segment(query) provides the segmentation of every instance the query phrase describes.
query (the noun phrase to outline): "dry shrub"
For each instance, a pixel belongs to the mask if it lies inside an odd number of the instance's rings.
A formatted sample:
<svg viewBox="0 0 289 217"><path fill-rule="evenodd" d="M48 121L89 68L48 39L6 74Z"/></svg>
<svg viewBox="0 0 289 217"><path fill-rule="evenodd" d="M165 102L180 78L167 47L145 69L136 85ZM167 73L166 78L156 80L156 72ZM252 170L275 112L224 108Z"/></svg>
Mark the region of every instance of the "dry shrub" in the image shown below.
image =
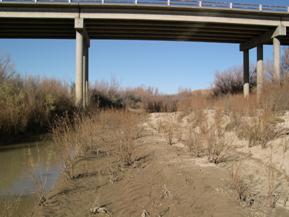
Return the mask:
<svg viewBox="0 0 289 217"><path fill-rule="evenodd" d="M167 140L167 142L169 145L173 145L174 144L174 140L176 135L177 128L177 124L175 122L172 117L167 118L169 119L169 120L163 123L160 123L159 128L160 128L160 132L164 132L165 136Z"/></svg>
<svg viewBox="0 0 289 217"><path fill-rule="evenodd" d="M195 91L187 90L183 90L177 94L178 101L177 103L177 107L178 111L187 112L196 111L206 109L212 107L212 104L214 100L211 96L211 91L209 90L201 90Z"/></svg>
<svg viewBox="0 0 289 217"><path fill-rule="evenodd" d="M261 145L262 148L266 148L269 142L275 139L276 139L282 135L284 130L277 127L276 128L276 124L279 120L271 113L262 113L264 114L259 114L258 116L243 122L242 123L237 131L239 137L247 139L249 143L248 142L249 147L258 146L256 145Z"/></svg>
<svg viewBox="0 0 289 217"><path fill-rule="evenodd" d="M191 152L194 157L202 157L205 155L206 147L205 149L204 139L205 139L204 135L206 135L206 130L207 126L206 124L207 118L202 110L196 110L194 113L194 118L190 126L189 133L187 140L185 142L188 147L190 152Z"/></svg>
<svg viewBox="0 0 289 217"><path fill-rule="evenodd" d="M169 125L171 126L168 126L167 131L167 137L168 143L169 145L173 145L174 134L174 130L173 126Z"/></svg>
<svg viewBox="0 0 289 217"><path fill-rule="evenodd" d="M214 125L213 126L209 128L206 134L207 149L207 153L209 162L217 164L221 163L226 161L228 157L227 154L228 154L229 146L226 141L224 132L220 129Z"/></svg>
<svg viewBox="0 0 289 217"><path fill-rule="evenodd" d="M217 164L224 162L228 159L228 152L230 148L226 141L224 132L222 124L222 119L223 113L216 111L213 116L213 120L210 120L209 116L209 112L205 113L197 113L199 114L193 123L189 132L189 136L186 143L192 153L194 157L200 157L207 156L209 162Z"/></svg>
<svg viewBox="0 0 289 217"><path fill-rule="evenodd" d="M194 129L190 129L189 136L190 137L186 140L186 144L189 148L190 153L191 152L194 157L203 157L205 151L204 146L201 140L201 136L200 133L196 132Z"/></svg>
<svg viewBox="0 0 289 217"><path fill-rule="evenodd" d="M114 80L109 83L103 82L98 82L91 90L90 98L91 100L91 106L95 106L99 108L124 108L143 109L148 112L175 112L177 109L177 100L176 96L172 95L164 95L159 93L158 89L149 87L150 88L146 88L140 87L132 89L126 89L120 88L120 85Z"/></svg>
<svg viewBox="0 0 289 217"><path fill-rule="evenodd" d="M234 94L241 93L243 90L243 68L241 67L234 67L222 72L216 72L212 90L214 96L220 96L230 94ZM256 85L256 80L255 71L251 70L250 77L250 86L252 87Z"/></svg>
<svg viewBox="0 0 289 217"><path fill-rule="evenodd" d="M211 162L217 164L224 162L227 160L227 155L228 145L223 137L223 135L221 138L214 135L210 135L209 139L208 148L208 158L209 162Z"/></svg>
<svg viewBox="0 0 289 217"><path fill-rule="evenodd" d="M105 81L100 82L96 82L96 83L90 90L90 106L99 108L103 109L106 108L110 109L117 108L122 108L125 106L124 101L123 92L120 87L119 83L115 80L111 80L110 83L104 82Z"/></svg>
<svg viewBox="0 0 289 217"><path fill-rule="evenodd" d="M230 149L230 147L226 140L225 135L225 133L223 127L223 114L221 111L217 110L214 112L214 116L213 123L209 123L209 118L208 121L208 125L207 130L205 134L206 135L207 151L208 158L209 162L211 162L217 164L224 162L228 160L228 153Z"/></svg>
<svg viewBox="0 0 289 217"><path fill-rule="evenodd" d="M138 138L140 135L138 128L138 124L143 115L129 112L114 110L108 110L106 111L102 111L85 116L77 116L72 124L66 121L61 121L53 130L54 143L64 146L64 164L65 166L64 171L69 179L72 179L79 174L75 174L75 167L80 160L84 158L90 153L99 156L100 154L116 158L122 166L130 166L133 162L134 140Z"/></svg>
<svg viewBox="0 0 289 217"><path fill-rule="evenodd" d="M176 96L172 95L164 95L159 93L158 89L151 88L147 88L149 89L144 90L142 95L141 98L143 105L144 110L151 113L154 112L176 112L177 110L177 100Z"/></svg>
<svg viewBox="0 0 289 217"><path fill-rule="evenodd" d="M289 94L289 78L287 74L284 79L282 81L281 85L277 83L273 82L268 82L268 81L264 84L264 88L263 93L260 100L260 108L264 109L266 111L270 111L276 113L284 112L285 111L289 109L289 98L288 100Z"/></svg>
<svg viewBox="0 0 289 217"><path fill-rule="evenodd" d="M249 187L248 185L242 177L241 174L240 170L241 168L241 164L239 161L235 166L234 164L232 170L231 174L232 182L232 187L236 192L240 201L245 202L247 201L249 193Z"/></svg>
<svg viewBox="0 0 289 217"><path fill-rule="evenodd" d="M6 138L29 133L37 133L46 132L50 127L50 125L57 117L70 112L74 109L72 98L69 92L69 89L67 85L56 80L29 78L24 79L15 73L9 61L0 60L0 105L1 103L0 112L0 136L2 141L5 142Z"/></svg>
<svg viewBox="0 0 289 217"><path fill-rule="evenodd" d="M174 98L173 96L167 96L163 95L165 96L152 96L148 98L145 99L144 103L144 107L147 112L173 112L177 111L177 102Z"/></svg>
<svg viewBox="0 0 289 217"><path fill-rule="evenodd" d="M266 166L267 174L267 191L268 206L271 208L276 208L276 205L280 198L281 194L282 193L277 190L281 183L279 182L277 177L277 173L275 170L272 159L273 157L272 150L272 146L271 148L271 154L269 160L269 161Z"/></svg>

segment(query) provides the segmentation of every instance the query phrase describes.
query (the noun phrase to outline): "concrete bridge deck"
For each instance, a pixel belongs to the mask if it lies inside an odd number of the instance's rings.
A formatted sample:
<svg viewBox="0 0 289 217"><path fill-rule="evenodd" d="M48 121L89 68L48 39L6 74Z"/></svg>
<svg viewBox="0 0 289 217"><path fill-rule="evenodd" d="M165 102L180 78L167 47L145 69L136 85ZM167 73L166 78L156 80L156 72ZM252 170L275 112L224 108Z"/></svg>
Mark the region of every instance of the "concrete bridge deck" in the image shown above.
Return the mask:
<svg viewBox="0 0 289 217"><path fill-rule="evenodd" d="M62 39L76 39L76 50L77 54L76 63L76 95L77 103L86 104L88 85L88 51L90 39L117 39L140 40L163 40L232 43L240 44L240 50L244 52L244 94L249 95L249 57L248 53L251 48L258 47L258 93L261 93L263 76L263 44L274 44L274 56L275 74L276 80L280 79L280 44L289 45L289 40L287 36L289 23L288 6L274 6L250 4L222 3L207 1L183 0L57 0L37 0L33 1L27 0L0 0L0 38L31 38Z"/></svg>

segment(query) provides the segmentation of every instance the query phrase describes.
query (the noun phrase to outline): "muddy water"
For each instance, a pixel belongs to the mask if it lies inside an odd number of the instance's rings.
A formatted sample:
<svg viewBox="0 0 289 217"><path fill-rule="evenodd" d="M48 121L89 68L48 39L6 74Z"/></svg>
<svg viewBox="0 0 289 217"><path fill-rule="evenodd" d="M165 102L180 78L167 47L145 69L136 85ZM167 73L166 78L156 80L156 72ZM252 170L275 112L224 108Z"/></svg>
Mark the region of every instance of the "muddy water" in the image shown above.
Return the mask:
<svg viewBox="0 0 289 217"><path fill-rule="evenodd" d="M36 191L37 193L42 185L46 192L47 191L52 188L56 181L61 170L62 165L61 158L61 152L60 148L53 144L50 139L46 138L35 142L15 145L4 148L0 148L0 209L11 209L9 212L9 216L25 216L31 213L34 204L36 200Z"/></svg>

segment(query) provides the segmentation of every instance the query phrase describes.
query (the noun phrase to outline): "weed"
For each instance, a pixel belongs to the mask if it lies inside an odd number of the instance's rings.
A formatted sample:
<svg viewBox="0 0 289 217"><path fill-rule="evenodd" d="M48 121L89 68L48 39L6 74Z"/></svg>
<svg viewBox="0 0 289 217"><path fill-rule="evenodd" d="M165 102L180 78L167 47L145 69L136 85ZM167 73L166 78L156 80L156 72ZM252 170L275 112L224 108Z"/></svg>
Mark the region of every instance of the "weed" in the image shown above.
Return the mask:
<svg viewBox="0 0 289 217"><path fill-rule="evenodd" d="M270 208L276 208L276 205L280 198L281 194L281 193L277 191L278 188L280 184L277 180L275 169L273 166L273 162L272 145L271 148L271 152L269 161L267 165L266 164L267 174L267 188L268 192L267 194L268 200L268 204Z"/></svg>
<svg viewBox="0 0 289 217"><path fill-rule="evenodd" d="M233 165L231 176L232 180L232 186L233 188L237 193L239 200L243 202L246 202L248 196L248 192L249 188L247 184L243 178L241 176L240 172L241 166L241 162L239 162L235 165Z"/></svg>
<svg viewBox="0 0 289 217"><path fill-rule="evenodd" d="M195 129L190 128L189 136L187 140L186 139L186 144L189 148L189 150L195 158L196 157L202 157L204 154L205 150L202 142L200 133L196 132Z"/></svg>

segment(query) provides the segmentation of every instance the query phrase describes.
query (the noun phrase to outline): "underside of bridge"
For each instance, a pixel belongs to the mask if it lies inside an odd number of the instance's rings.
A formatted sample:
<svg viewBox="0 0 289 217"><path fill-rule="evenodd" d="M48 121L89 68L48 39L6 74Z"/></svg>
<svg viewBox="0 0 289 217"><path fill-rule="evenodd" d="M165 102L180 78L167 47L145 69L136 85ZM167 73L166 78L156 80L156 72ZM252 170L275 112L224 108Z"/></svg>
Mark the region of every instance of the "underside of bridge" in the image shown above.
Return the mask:
<svg viewBox="0 0 289 217"><path fill-rule="evenodd" d="M281 69L280 62L280 45L289 45L287 26L289 26L289 14L282 12L264 12L216 9L177 8L150 6L145 7L135 6L107 5L53 4L10 4L0 4L0 38L34 38L57 39L76 39L76 103L84 107L88 105L88 65L90 40L97 39L153 40L186 41L224 43L231 43L240 44L240 49L243 53L244 59L244 95L249 97L249 50L257 46L257 95L261 96L264 77L263 56L263 44L274 44L274 77L276 81L280 81L280 73Z"/></svg>

